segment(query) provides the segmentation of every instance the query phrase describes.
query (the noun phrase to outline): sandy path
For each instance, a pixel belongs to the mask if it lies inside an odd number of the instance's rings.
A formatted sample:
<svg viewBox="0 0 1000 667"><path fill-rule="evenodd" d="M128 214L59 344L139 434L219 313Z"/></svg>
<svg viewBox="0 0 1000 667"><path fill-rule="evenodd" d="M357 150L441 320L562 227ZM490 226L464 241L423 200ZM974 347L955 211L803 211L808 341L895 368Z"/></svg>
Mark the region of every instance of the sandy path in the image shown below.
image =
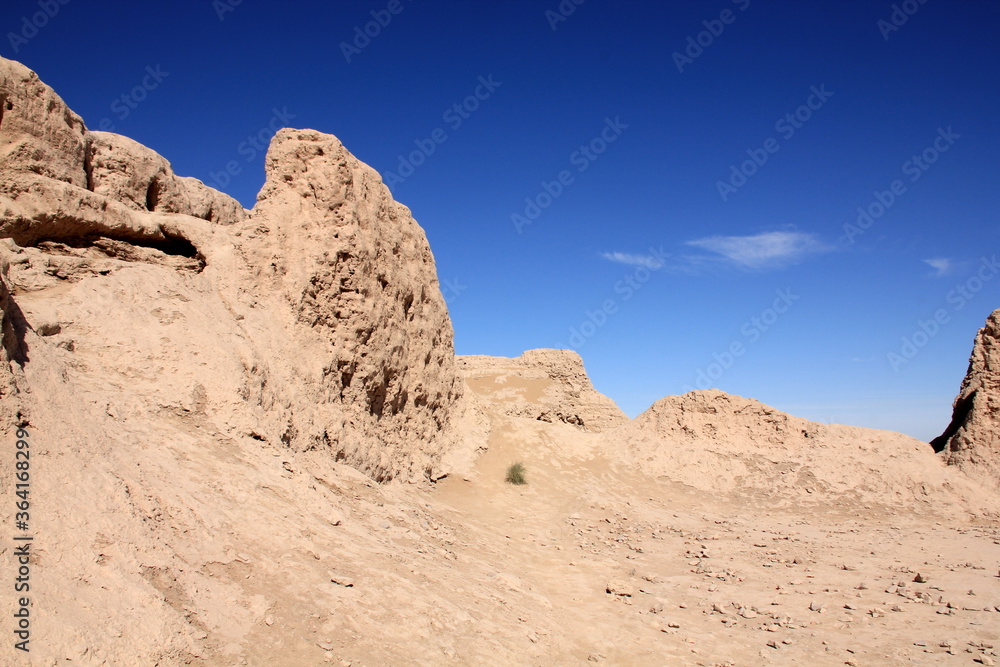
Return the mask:
<svg viewBox="0 0 1000 667"><path fill-rule="evenodd" d="M476 476L446 479L432 495L446 520L463 526L470 546L505 572L499 575L507 584L548 601L544 618L525 620L525 633L534 639L531 663L605 661L615 664L763 665L768 664L973 664L973 659L990 660L1000 636L1000 531L996 526L947 526L913 515L880 516L873 512L770 511L765 501L752 504L696 492L613 467L596 448L597 439L570 427L507 417L491 439L489 452L478 462ZM525 462L530 484L518 488L503 483L505 467L516 459ZM913 582L919 572L926 583Z"/></svg>

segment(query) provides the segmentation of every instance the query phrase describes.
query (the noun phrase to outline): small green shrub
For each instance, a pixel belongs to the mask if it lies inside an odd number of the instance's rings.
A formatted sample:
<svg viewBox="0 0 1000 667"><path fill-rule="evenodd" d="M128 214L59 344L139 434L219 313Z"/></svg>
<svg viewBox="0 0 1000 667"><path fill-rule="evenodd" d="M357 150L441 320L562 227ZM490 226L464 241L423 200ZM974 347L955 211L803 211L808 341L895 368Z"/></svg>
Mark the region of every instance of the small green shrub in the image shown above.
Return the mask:
<svg viewBox="0 0 1000 667"><path fill-rule="evenodd" d="M505 481L510 484L517 485L524 485L528 483L525 475L525 466L520 462L515 462L508 467L505 478Z"/></svg>

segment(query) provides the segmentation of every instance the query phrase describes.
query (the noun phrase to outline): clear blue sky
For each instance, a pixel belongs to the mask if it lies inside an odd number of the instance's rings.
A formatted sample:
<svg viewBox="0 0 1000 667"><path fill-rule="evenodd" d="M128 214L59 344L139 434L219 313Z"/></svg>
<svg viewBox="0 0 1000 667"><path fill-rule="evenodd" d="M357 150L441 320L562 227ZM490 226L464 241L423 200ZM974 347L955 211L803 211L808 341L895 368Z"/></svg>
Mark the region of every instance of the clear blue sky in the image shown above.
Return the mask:
<svg viewBox="0 0 1000 667"><path fill-rule="evenodd" d="M1000 4L935 0L893 2L624 2L559 0L491 3L420 0L316 3L210 0L163 3L7 0L0 11L1 52L34 68L93 129L108 125L166 155L178 173L215 183L250 207L263 180L263 155L251 139L282 123L336 134L354 154L381 172L428 233L455 326L457 352L515 356L527 348L564 346L578 348L596 386L634 416L662 396L709 384L811 419L891 429L929 440L945 428L977 328L1000 303L1000 277L990 263L1000 248L999 136Z"/></svg>

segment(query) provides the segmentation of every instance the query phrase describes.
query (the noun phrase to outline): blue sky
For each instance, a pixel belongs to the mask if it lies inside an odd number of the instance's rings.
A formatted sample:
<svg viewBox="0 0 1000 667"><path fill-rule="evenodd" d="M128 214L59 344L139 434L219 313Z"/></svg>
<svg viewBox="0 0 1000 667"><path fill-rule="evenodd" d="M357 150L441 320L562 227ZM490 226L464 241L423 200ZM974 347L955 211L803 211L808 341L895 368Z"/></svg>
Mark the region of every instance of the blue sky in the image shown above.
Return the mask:
<svg viewBox="0 0 1000 667"><path fill-rule="evenodd" d="M386 0L326 3L213 0L161 3L8 0L0 10L0 52L35 69L93 129L112 128L163 153L179 174L195 176L252 206L263 179L263 147L275 126L308 127L335 134L362 160L376 168L427 231L456 330L457 352L513 356L535 347L572 347L580 352L596 386L634 416L659 397L709 385L812 419L891 429L929 440L945 429L977 328L1000 303L998 145L1000 5L994 2L797 2L752 0L656 3L558 0L492 3Z"/></svg>

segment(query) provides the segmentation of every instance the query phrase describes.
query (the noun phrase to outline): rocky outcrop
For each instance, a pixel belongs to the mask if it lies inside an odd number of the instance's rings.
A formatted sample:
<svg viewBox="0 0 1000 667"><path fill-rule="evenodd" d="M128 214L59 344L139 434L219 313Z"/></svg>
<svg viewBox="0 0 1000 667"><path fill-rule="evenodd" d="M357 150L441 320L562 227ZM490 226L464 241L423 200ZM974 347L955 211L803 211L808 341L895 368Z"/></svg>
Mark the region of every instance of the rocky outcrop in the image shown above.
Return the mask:
<svg viewBox="0 0 1000 667"><path fill-rule="evenodd" d="M10 238L23 247L46 242L58 242L78 247L91 245L97 238L159 249L169 254L196 255L191 239L199 225L184 218L192 218L218 224L231 224L246 217L246 212L236 200L209 188L196 179L176 177L165 159L133 141L117 135L87 131L82 119L68 108L54 91L39 80L36 74L19 63L0 58L0 238Z"/></svg>
<svg viewBox="0 0 1000 667"><path fill-rule="evenodd" d="M195 233L190 222L173 214L219 224L231 224L247 216L241 205L228 196L214 191L195 179L176 177L165 159L149 149L118 135L87 131L82 119L30 70L16 62L0 59L0 238L11 238L22 247L52 240L80 247L101 238L163 249L170 254L195 254L190 240Z"/></svg>
<svg viewBox="0 0 1000 667"><path fill-rule="evenodd" d="M337 407L337 417L312 426L314 438L333 443L334 455L381 480L397 476L434 475L442 437L460 393L454 363L453 332L426 237L405 206L395 202L377 172L354 158L335 137L310 130L282 130L273 138L266 160L267 179L238 247L249 268L248 281L262 291L281 295L298 335L309 337L321 350L314 359L297 361L310 366L307 375L316 379L315 393L307 402Z"/></svg>
<svg viewBox="0 0 1000 667"><path fill-rule="evenodd" d="M84 662L187 663L207 654L201 641L208 636L220 662L240 662L233 651L262 626L279 590L309 607L328 566L318 554L339 553L339 507L381 481L439 479L452 465L468 467L478 445L458 427L478 416L463 396L455 369L451 326L425 235L405 207L394 202L376 172L357 160L335 137L312 131L279 131L267 154L267 181L252 212L194 179L177 177L164 157L122 136L88 131L80 119L24 66L0 59L0 415L0 440L13 444L18 426L30 433L31 462L47 472L32 477L31 498L48 506L32 515L31 532L46 539L45 574L54 602L33 638L42 662L68 656ZM0 460L0 478L15 479L14 456ZM146 621L121 627L122 609ZM360 529L346 538L351 544L373 532Z"/></svg>
<svg viewBox="0 0 1000 667"><path fill-rule="evenodd" d="M70 110L52 89L40 81L36 73L19 63L0 58L0 162L7 178L14 174L29 174L63 182L86 189L88 181L85 165L88 148L87 132L82 119Z"/></svg>
<svg viewBox="0 0 1000 667"><path fill-rule="evenodd" d="M627 422L628 418L612 400L594 389L578 353L570 350L538 349L524 352L521 356L513 358L478 355L461 355L457 357L458 367L468 386L488 403L492 409L508 416L523 417L549 422L562 422L593 432L600 432Z"/></svg>
<svg viewBox="0 0 1000 667"><path fill-rule="evenodd" d="M976 336L965 379L953 404L953 417L947 429L931 443L948 464L957 466L965 473L983 482L987 487L996 489L1000 483L1000 308L991 314Z"/></svg>
<svg viewBox="0 0 1000 667"><path fill-rule="evenodd" d="M630 423L609 433L609 451L616 452L621 460L646 472L712 494L733 494L767 500L771 506L795 506L807 503L846 508L869 504L931 508L933 504L972 511L996 511L1000 504L984 502L981 490L947 469L924 443L899 433L833 424L825 425L792 416L759 402L712 389L662 398Z"/></svg>
<svg viewBox="0 0 1000 667"><path fill-rule="evenodd" d="M245 218L247 213L240 204L231 198L210 188L197 179L176 176L167 160L152 150L126 137L111 133L94 131L89 133L88 167L90 191L126 205L131 210L182 214L225 225L233 224Z"/></svg>
<svg viewBox="0 0 1000 667"><path fill-rule="evenodd" d="M450 416L462 393L454 368L452 330L426 238L406 207L394 202L377 173L351 155L335 137L310 130L281 130L271 143L266 162L267 181L252 212L193 178L177 177L165 158L126 137L90 130L34 73L18 63L0 59L0 238L8 239L4 257L13 267L3 289L22 292L27 348L51 345L78 360L95 353L88 365L95 382L114 377L135 378L122 386L135 402L202 410L226 425L226 430L300 452L320 451L379 479L437 477L443 452L448 446ZM12 303L4 309L5 355L13 351Z"/></svg>

